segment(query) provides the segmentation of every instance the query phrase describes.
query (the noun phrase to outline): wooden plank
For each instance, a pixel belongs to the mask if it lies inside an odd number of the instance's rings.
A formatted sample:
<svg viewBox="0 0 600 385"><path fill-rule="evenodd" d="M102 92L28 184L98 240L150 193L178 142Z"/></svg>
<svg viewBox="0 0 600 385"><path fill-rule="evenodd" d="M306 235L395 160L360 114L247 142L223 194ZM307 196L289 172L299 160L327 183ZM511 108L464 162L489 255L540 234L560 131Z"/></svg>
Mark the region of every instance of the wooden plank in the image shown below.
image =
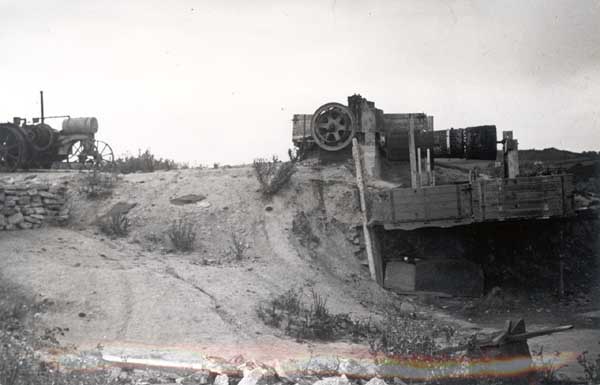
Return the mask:
<svg viewBox="0 0 600 385"><path fill-rule="evenodd" d="M561 205L548 206L550 205L525 205L517 207L507 207L509 208L503 207L502 212L507 213L511 213L511 214L534 210L549 212L561 212L562 210Z"/></svg>
<svg viewBox="0 0 600 385"><path fill-rule="evenodd" d="M438 203L441 204L454 203L456 206L457 198L461 195L455 195L453 196L443 196L442 199L433 197L423 196L407 198L399 200L397 196L394 199L402 202L402 206L421 205L434 205Z"/></svg>
<svg viewBox="0 0 600 385"><path fill-rule="evenodd" d="M505 191L502 195L504 199L543 199L549 196L553 196L553 192L547 193L549 192L537 191L523 191L519 192L509 191ZM560 198L561 194L554 194Z"/></svg>
<svg viewBox="0 0 600 385"><path fill-rule="evenodd" d="M381 258L379 250L374 249L375 246L372 241L372 235L373 235L368 226L368 216L365 195L366 188L363 177L363 169L360 151L358 144L357 139L353 137L352 144L352 152L356 169L356 182L359 190L363 232L367 254L367 256L371 278L376 281L379 285L383 285L383 270Z"/></svg>
<svg viewBox="0 0 600 385"><path fill-rule="evenodd" d="M414 221L404 222L400 222L388 223L384 224L384 230L412 230L424 227L428 227L433 226L444 228L452 227L460 225L470 224L475 222L477 222L470 218L460 218L456 219L453 219L422 222Z"/></svg>
<svg viewBox="0 0 600 385"><path fill-rule="evenodd" d="M508 199L510 200L505 200L499 205L509 207L515 206L532 205L536 205L540 206L546 204L554 204L562 206L562 201L559 199Z"/></svg>
<svg viewBox="0 0 600 385"><path fill-rule="evenodd" d="M449 209L445 209L441 210L437 210L433 211L426 216L422 215L419 213L405 213L397 215L394 222L419 221L431 221L452 219L463 218L459 214L457 210Z"/></svg>
<svg viewBox="0 0 600 385"><path fill-rule="evenodd" d="M455 185L444 185L442 186L426 187L422 189L402 188L395 188L390 191L397 197L403 198L417 195L421 195L426 194L429 196L443 195L454 196L456 193L456 189ZM464 185L458 185L462 187Z"/></svg>
<svg viewBox="0 0 600 385"><path fill-rule="evenodd" d="M410 161L411 183L411 187L416 188L422 187L418 184L417 177L416 165L415 142L415 133L414 120L411 114L409 118L409 151Z"/></svg>
<svg viewBox="0 0 600 385"><path fill-rule="evenodd" d="M524 211L505 213L499 217L505 219L518 219L539 218L545 218L557 215L561 215L559 214L545 211L541 210L524 210Z"/></svg>
<svg viewBox="0 0 600 385"><path fill-rule="evenodd" d="M524 191L543 191L555 189L560 189L561 184L559 180L558 182L538 183L526 183L517 185L503 186L500 191L515 192Z"/></svg>
<svg viewBox="0 0 600 385"><path fill-rule="evenodd" d="M413 210L409 211L405 211L401 209L397 208L395 208L394 213L394 220L396 221L403 220L409 218L416 219L414 220L424 219L426 218L425 213L425 209L423 205L416 207Z"/></svg>

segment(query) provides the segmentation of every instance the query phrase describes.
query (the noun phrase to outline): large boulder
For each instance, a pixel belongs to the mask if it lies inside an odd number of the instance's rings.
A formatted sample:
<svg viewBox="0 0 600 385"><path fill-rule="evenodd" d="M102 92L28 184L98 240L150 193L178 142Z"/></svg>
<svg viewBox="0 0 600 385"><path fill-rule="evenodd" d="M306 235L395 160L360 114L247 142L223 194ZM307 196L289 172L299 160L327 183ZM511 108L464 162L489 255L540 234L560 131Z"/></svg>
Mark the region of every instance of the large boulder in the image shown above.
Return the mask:
<svg viewBox="0 0 600 385"><path fill-rule="evenodd" d="M264 367L258 367L245 373L244 377L242 379L237 385L270 385L276 383L278 378L277 375L273 369Z"/></svg>
<svg viewBox="0 0 600 385"><path fill-rule="evenodd" d="M307 374L312 375L320 376L338 372L340 363L340 360L336 357L321 356L317 356L310 359L306 366L306 370Z"/></svg>
<svg viewBox="0 0 600 385"><path fill-rule="evenodd" d="M313 385L351 385L350 381L348 379L345 375L343 375L339 377L327 377L320 380L314 383Z"/></svg>
<svg viewBox="0 0 600 385"><path fill-rule="evenodd" d="M214 385L229 385L229 379L227 375L228 374L219 374L221 375L217 375L214 381Z"/></svg>
<svg viewBox="0 0 600 385"><path fill-rule="evenodd" d="M377 368L375 364L367 360L361 361L353 359L340 359L340 362L338 372L339 374L348 376L351 378L362 378L375 376L377 372Z"/></svg>
<svg viewBox="0 0 600 385"><path fill-rule="evenodd" d="M379 378L372 378L372 379L368 381L366 385L387 385L387 383L383 380Z"/></svg>

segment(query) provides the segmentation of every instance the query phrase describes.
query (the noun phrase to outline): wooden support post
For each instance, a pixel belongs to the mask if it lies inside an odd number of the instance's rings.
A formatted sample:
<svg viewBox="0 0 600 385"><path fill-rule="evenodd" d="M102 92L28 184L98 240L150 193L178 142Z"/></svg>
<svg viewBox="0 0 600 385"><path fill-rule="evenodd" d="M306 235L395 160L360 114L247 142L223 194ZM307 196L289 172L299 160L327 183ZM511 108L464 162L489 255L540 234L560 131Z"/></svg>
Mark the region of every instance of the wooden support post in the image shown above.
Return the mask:
<svg viewBox="0 0 600 385"><path fill-rule="evenodd" d="M516 178L519 174L518 142L516 139L508 138L508 137L503 140L504 153L503 157L504 165L504 173L505 178Z"/></svg>
<svg viewBox="0 0 600 385"><path fill-rule="evenodd" d="M427 157L426 159L427 177L427 181L429 186L432 186L433 184L432 174L431 163L431 155L430 148L427 148L426 153Z"/></svg>
<svg viewBox="0 0 600 385"><path fill-rule="evenodd" d="M373 242L374 235L368 225L368 215L365 194L366 187L363 175L363 169L360 150L356 137L352 141L352 150L356 172L356 179L360 197L360 203L362 223L365 245L371 278L380 285L383 285L383 269L380 254L376 242Z"/></svg>
<svg viewBox="0 0 600 385"><path fill-rule="evenodd" d="M430 180L429 178L430 187L431 186L435 186L435 174L432 169L431 164L432 164L431 159L431 152L429 148L427 150L427 166Z"/></svg>
<svg viewBox="0 0 600 385"><path fill-rule="evenodd" d="M422 170L422 162L421 149L419 146L417 149L417 164L418 186L421 187L422 187L423 183Z"/></svg>
<svg viewBox="0 0 600 385"><path fill-rule="evenodd" d="M558 248L559 266L559 279L558 286L559 298L564 298L564 270L563 251L565 239L564 235L564 231L561 227L559 230L559 244Z"/></svg>
<svg viewBox="0 0 600 385"><path fill-rule="evenodd" d="M411 181L411 188L418 188L417 176L416 163L415 145L414 128L414 119L412 115L409 118L409 157L410 161Z"/></svg>

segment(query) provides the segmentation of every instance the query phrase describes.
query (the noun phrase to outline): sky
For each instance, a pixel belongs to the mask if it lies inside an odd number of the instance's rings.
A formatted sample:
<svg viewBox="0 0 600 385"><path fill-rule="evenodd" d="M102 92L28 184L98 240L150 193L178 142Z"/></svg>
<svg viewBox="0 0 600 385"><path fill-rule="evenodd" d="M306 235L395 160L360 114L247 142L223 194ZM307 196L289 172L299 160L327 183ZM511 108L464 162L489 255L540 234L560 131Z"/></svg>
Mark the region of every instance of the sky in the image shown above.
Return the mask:
<svg viewBox="0 0 600 385"><path fill-rule="evenodd" d="M600 0L552 1L548 0L456 1L262 0L248 1L148 0L94 1L76 0L0 1L0 121L11 121L13 116L39 117L39 90L44 90L46 115L96 116L100 124L97 138L111 144L117 156L150 149L154 154L194 165L239 164L275 154L284 159L291 144L292 115L296 113L311 113L324 103L335 101L345 103L348 95L360 93L388 113L424 112L434 116L435 130L495 123L499 132L512 129L521 149L555 147L575 151L600 150ZM49 123L60 129L60 120Z"/></svg>

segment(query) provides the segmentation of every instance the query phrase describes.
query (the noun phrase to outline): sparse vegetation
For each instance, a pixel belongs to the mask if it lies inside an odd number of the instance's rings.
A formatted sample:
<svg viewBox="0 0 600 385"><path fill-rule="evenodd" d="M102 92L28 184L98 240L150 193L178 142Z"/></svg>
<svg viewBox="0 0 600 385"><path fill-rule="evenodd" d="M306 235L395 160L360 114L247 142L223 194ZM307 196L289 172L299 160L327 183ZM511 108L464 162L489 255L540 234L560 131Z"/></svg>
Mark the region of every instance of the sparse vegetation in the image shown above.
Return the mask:
<svg viewBox="0 0 600 385"><path fill-rule="evenodd" d="M454 336L456 331L452 326L434 321L433 319L422 316L405 314L393 306L386 308L383 319L377 326L377 332L369 334L369 343L372 354L382 354L387 357L410 356L423 356L432 357L441 347L436 340L439 337L443 337L448 344Z"/></svg>
<svg viewBox="0 0 600 385"><path fill-rule="evenodd" d="M0 385L67 385L72 384L91 385L110 384L108 373L99 371L95 372L59 372L50 365L39 360L35 355L34 346L57 346L56 334L61 334L64 329L58 328L45 329L41 336L37 336L34 331L33 314L43 311L44 304L35 302L33 298L26 297L15 287L2 278L0 282Z"/></svg>
<svg viewBox="0 0 600 385"><path fill-rule="evenodd" d="M332 314L327 307L327 299L312 289L307 297L302 290L290 289L256 308L258 317L269 326L283 329L285 333L298 339L317 340L332 340L341 338L346 336L355 341L359 340L367 335L370 324L351 320L348 314ZM307 305L304 301L308 296Z"/></svg>
<svg viewBox="0 0 600 385"><path fill-rule="evenodd" d="M130 222L125 213L118 211L109 213L107 218L100 222L100 228L103 233L110 236L119 237L124 237L128 235L129 231Z"/></svg>
<svg viewBox="0 0 600 385"><path fill-rule="evenodd" d="M275 155L271 160L263 159L261 158L254 160L253 165L256 177L260 185L261 192L265 196L271 196L275 194L288 183L291 177L296 171L295 162L280 162Z"/></svg>
<svg viewBox="0 0 600 385"><path fill-rule="evenodd" d="M116 159L113 166L116 171L124 174L138 172L153 172L159 170L170 170L177 169L181 166L173 160L164 158L157 158L151 153L149 149L147 149L143 152L139 151L137 156L126 156L123 158Z"/></svg>
<svg viewBox="0 0 600 385"><path fill-rule="evenodd" d="M86 195L88 199L99 199L107 197L111 195L117 178L113 173L102 172L96 168L86 173L82 180L80 191Z"/></svg>
<svg viewBox="0 0 600 385"><path fill-rule="evenodd" d="M448 324L441 323L430 318L406 315L391 305L386 307L383 319L377 322L370 320L354 320L347 314L332 314L327 305L327 299L312 289L307 296L302 290L290 289L285 292L260 305L257 309L257 316L269 326L282 329L287 335L300 339L317 340L330 340L349 339L354 342L368 342L371 352L375 356L394 357L405 356L424 356L431 357L444 346L439 345L440 337L448 343L455 338L456 329Z"/></svg>
<svg viewBox="0 0 600 385"><path fill-rule="evenodd" d="M236 260L243 260L247 246L244 238L235 231L232 231L231 236L231 244L229 247L230 252L234 256Z"/></svg>
<svg viewBox="0 0 600 385"><path fill-rule="evenodd" d="M181 217L174 222L169 228L167 232L168 236L176 250L184 252L191 251L194 249L196 236L196 231L194 223L186 217Z"/></svg>
<svg viewBox="0 0 600 385"><path fill-rule="evenodd" d="M584 377L581 379L589 385L595 385L600 384L600 354L597 355L595 359L588 356L588 352L584 351L577 357L577 361L582 368L584 372Z"/></svg>
<svg viewBox="0 0 600 385"><path fill-rule="evenodd" d="M532 356L536 359L536 371L539 377L539 381L541 385L550 385L555 383L558 381L558 377L557 372L559 368L554 362L555 362L552 358L548 358L544 356L543 348L542 346L538 352L532 352ZM554 357L558 357L560 353L556 351L553 355Z"/></svg>

